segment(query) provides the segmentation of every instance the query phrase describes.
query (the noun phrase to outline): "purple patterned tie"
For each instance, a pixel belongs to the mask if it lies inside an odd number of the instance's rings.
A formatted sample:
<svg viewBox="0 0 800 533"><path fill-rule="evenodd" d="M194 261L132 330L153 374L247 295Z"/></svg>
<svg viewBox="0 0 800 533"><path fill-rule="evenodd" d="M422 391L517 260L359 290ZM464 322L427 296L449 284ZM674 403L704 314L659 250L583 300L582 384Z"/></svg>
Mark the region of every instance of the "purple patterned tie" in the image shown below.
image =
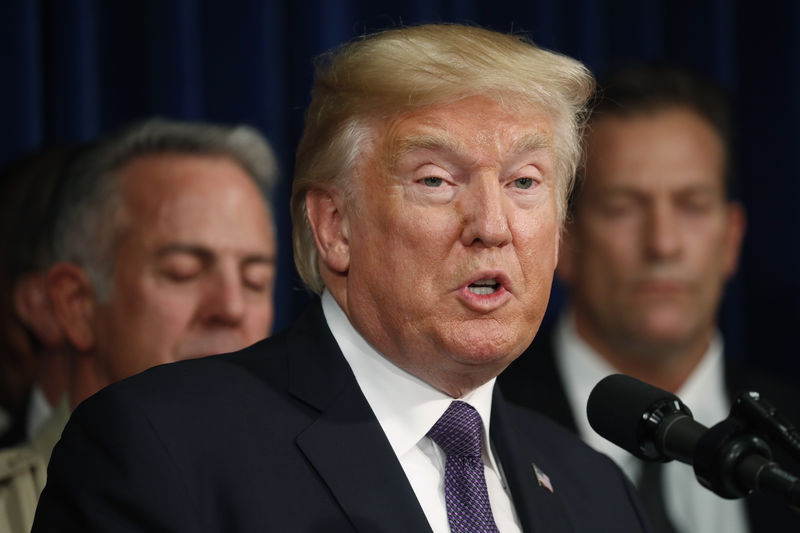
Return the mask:
<svg viewBox="0 0 800 533"><path fill-rule="evenodd" d="M479 413L470 405L462 401L453 401L448 408L427 434L446 454L445 473L445 492L448 521L452 533L498 533L492 514L484 474L484 466L481 456L482 422Z"/></svg>

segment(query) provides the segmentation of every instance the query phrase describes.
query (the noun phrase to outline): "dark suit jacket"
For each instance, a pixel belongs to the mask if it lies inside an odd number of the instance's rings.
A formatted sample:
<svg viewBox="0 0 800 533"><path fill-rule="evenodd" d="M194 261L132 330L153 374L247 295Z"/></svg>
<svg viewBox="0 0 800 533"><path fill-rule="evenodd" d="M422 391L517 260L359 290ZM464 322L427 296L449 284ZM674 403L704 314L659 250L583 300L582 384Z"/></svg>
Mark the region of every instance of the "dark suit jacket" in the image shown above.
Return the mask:
<svg viewBox="0 0 800 533"><path fill-rule="evenodd" d="M498 379L498 384L505 398L510 402L537 411L555 421L576 434L578 429L567 397L561 376L557 368L552 329L539 331L533 343ZM732 400L740 390L755 390L760 392L786 417L796 424L800 422L800 390L795 386L726 362L726 383ZM748 497L746 502L750 531L754 533L775 533L785 531L797 531L800 526L800 513L793 511L781 499L765 494L755 494ZM774 447L775 458L782 467L796 475L800 474L797 464L789 455Z"/></svg>
<svg viewBox="0 0 800 533"><path fill-rule="evenodd" d="M324 321L319 301L286 331L238 353L161 366L107 388L78 407L52 456L46 485L37 512L33 532L67 531L226 532L246 531L307 532L423 532L431 530L401 467ZM498 395L494 396L491 432L520 519L526 532L631 532L644 530L640 511L631 486L615 465L548 420L508 404ZM553 493L538 483L533 464L550 477Z"/></svg>

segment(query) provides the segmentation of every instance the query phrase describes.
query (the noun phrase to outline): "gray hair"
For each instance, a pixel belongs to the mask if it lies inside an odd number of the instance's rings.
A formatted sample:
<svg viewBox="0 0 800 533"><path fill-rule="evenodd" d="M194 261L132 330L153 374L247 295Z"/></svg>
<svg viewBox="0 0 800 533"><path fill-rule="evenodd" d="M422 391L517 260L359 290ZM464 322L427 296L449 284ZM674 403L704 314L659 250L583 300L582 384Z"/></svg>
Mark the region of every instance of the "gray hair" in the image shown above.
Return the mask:
<svg viewBox="0 0 800 533"><path fill-rule="evenodd" d="M121 192L120 170L133 160L148 155L171 154L226 157L241 166L261 190L267 207L270 212L271 190L278 178L277 163L268 142L254 129L246 126L229 127L205 123L183 122L155 118L130 126L113 135L102 138L86 146L70 165L57 197L51 237L52 260L73 262L84 268L99 299L106 299L110 293L117 239L124 225L120 213L124 204Z"/></svg>

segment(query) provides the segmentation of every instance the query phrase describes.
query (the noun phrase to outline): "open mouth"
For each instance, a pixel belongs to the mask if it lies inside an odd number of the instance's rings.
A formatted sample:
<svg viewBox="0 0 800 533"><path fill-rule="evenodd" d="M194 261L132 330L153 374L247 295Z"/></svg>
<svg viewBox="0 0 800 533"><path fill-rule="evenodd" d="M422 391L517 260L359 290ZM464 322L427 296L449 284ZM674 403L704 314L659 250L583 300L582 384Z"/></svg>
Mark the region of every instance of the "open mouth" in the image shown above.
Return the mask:
<svg viewBox="0 0 800 533"><path fill-rule="evenodd" d="M468 290L474 294L479 295L488 295L494 293L500 289L501 285L496 279L480 279L468 285Z"/></svg>

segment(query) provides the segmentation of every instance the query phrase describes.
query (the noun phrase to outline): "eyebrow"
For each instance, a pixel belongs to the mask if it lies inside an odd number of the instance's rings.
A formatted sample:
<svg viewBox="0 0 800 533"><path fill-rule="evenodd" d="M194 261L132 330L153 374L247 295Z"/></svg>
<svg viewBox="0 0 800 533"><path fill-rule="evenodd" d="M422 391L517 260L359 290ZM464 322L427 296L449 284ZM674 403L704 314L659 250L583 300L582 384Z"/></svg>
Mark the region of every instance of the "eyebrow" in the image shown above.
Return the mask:
<svg viewBox="0 0 800 533"><path fill-rule="evenodd" d="M649 194L649 191L643 190L634 186L628 185L612 185L610 186L601 187L594 193L607 196L632 195L638 195ZM698 184L691 184L676 189L670 192L670 195L683 196L697 194L705 194L716 195L718 192L717 187L712 185Z"/></svg>
<svg viewBox="0 0 800 533"><path fill-rule="evenodd" d="M179 243L174 243L161 247L156 252L156 257L161 258L173 254L188 254L196 256L205 261L209 261L213 259L215 255L213 251L203 246ZM244 257L243 263L253 263L276 264L276 259L275 254L251 254Z"/></svg>
<svg viewBox="0 0 800 533"><path fill-rule="evenodd" d="M517 141L512 149L512 153L517 154L533 151L538 151L544 149L550 149L553 147L552 136L541 132L536 132L525 136Z"/></svg>
<svg viewBox="0 0 800 533"><path fill-rule="evenodd" d="M400 139L390 161L391 168L395 167L399 159L406 154L418 150L443 151L456 154L465 151L463 144L450 137L434 135L421 135L403 139ZM514 143L510 153L515 155L552 148L552 136L541 132L537 132L526 135Z"/></svg>
<svg viewBox="0 0 800 533"><path fill-rule="evenodd" d="M433 135L422 135L400 139L397 143L397 149L393 151L390 163L391 167L394 167L399 159L405 154L419 150L443 151L453 153L459 153L462 149L462 144L448 137Z"/></svg>

